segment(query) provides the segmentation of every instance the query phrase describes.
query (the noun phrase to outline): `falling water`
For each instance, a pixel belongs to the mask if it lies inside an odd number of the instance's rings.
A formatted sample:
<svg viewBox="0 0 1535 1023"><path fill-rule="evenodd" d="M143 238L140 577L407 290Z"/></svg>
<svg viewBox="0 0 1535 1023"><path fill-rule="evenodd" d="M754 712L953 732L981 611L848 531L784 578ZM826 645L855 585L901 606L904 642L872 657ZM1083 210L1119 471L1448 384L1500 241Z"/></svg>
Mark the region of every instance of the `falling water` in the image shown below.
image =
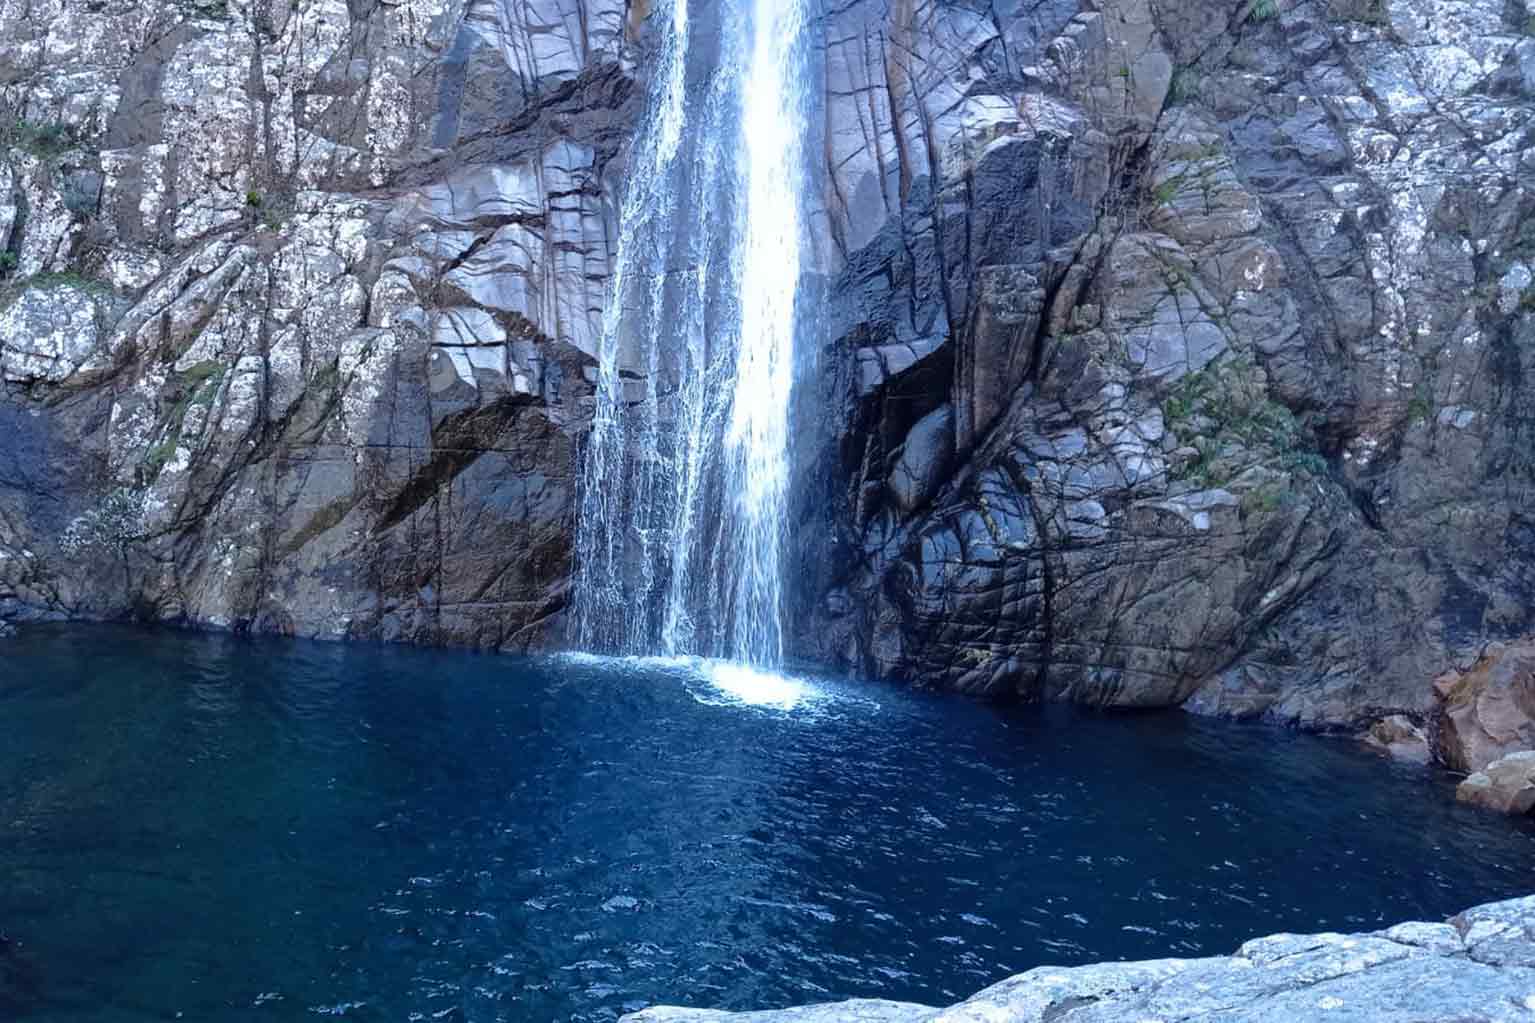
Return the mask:
<svg viewBox="0 0 1535 1023"><path fill-rule="evenodd" d="M732 0L716 7L717 31L695 31L686 0L673 0L670 11L651 15L661 40L644 119L631 153L600 351L594 424L587 447L577 551L575 617L580 647L608 653L719 656L772 667L782 660L783 549L788 485L788 430L803 232L806 6L813 0Z"/></svg>

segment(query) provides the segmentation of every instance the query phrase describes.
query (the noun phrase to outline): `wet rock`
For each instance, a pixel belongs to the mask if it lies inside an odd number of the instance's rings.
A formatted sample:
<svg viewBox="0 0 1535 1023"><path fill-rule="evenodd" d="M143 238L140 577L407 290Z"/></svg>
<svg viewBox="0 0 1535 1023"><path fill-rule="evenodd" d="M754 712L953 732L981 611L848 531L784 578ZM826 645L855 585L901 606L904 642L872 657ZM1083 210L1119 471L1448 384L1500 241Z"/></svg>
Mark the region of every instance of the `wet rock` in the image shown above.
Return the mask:
<svg viewBox="0 0 1535 1023"><path fill-rule="evenodd" d="M944 406L925 417L912 427L897 457L888 484L898 506L908 512L928 501L950 471L954 455L955 427L953 409L949 406Z"/></svg>
<svg viewBox="0 0 1535 1023"><path fill-rule="evenodd" d="M1363 742L1394 759L1413 763L1426 764L1432 759L1432 751L1426 732L1406 716L1398 714L1387 716L1374 723L1364 735Z"/></svg>
<svg viewBox="0 0 1535 1023"><path fill-rule="evenodd" d="M1535 806L1535 751L1524 751L1505 755L1472 774L1457 786L1456 798L1460 801L1492 810L1513 815L1528 814Z"/></svg>
<svg viewBox="0 0 1535 1023"><path fill-rule="evenodd" d="M1353 1019L1389 1023L1434 1019L1511 1023L1527 1019L1531 1010L1531 965L1535 963L1535 896L1473 908L1446 923L1408 923L1370 934L1279 934L1247 942L1231 956L1098 964L1066 968L1045 966L1014 976L946 1009L887 1002L848 1002L753 1013L731 1013L656 1007L623 1018L631 1023L779 1023L862 1019L911 1023L980 1023L1002 1019L1019 1023L1105 1023L1153 1018L1171 1023L1216 1018L1233 1021Z"/></svg>

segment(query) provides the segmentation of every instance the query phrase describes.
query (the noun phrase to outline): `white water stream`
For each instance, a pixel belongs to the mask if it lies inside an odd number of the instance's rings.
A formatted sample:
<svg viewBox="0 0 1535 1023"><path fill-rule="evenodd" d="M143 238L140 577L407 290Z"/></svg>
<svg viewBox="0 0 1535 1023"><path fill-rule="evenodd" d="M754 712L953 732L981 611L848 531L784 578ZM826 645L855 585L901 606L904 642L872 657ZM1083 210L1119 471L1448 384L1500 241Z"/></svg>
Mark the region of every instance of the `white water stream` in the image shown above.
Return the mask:
<svg viewBox="0 0 1535 1023"><path fill-rule="evenodd" d="M604 653L712 656L768 667L782 663L784 542L789 486L789 407L793 386L806 183L802 139L808 106L803 68L808 0L735 0L720 5L716 30L701 32L691 23L687 0L650 15L660 46L642 125L630 152L609 301L604 320L594 424L586 455L577 549L575 617L579 647Z"/></svg>

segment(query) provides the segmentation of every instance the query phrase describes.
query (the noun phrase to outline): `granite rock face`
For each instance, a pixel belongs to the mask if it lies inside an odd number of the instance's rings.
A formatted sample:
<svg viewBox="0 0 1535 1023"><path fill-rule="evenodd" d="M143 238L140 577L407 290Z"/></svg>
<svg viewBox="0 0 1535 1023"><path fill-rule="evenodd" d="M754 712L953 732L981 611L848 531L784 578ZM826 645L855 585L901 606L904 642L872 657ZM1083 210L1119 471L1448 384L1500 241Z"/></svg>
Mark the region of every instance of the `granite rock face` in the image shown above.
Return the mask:
<svg viewBox="0 0 1535 1023"><path fill-rule="evenodd" d="M975 18L968 32L940 29L965 16L943 5L915 5L928 37L967 41L950 52L968 89L963 101L914 87L908 136L864 125L865 164L884 154L920 153L901 207L834 283L830 346L846 365L847 418L827 452L809 509L836 508L829 542L801 566L822 583L806 656L857 671L977 692L1127 706L1171 705L1323 728L1365 729L1394 714L1421 728L1435 708L1431 679L1494 640L1529 632L1532 568L1524 428L1535 313L1526 278L1533 255L1528 40L1500 3L1387 2L1211 6L1108 0L1079 11L1046 6L1013 21ZM893 182L848 157L834 162L839 197ZM944 120L981 109L1002 112L974 128ZM868 97L834 89L830 118ZM879 32L866 26L854 53L876 52ZM954 440L934 444L931 424L950 419Z"/></svg>
<svg viewBox="0 0 1535 1023"><path fill-rule="evenodd" d="M576 441L585 421L583 371L601 310L611 217L603 177L627 139L633 81L621 0L560 0L524 6L510 19L497 3L418 0L383 2L0 1L0 251L0 434L0 613L145 618L300 634L521 647L543 640L567 586Z"/></svg>
<svg viewBox="0 0 1535 1023"><path fill-rule="evenodd" d="M799 387L790 626L796 657L829 668L1002 697L1164 707L1348 730L1436 728L1435 677L1474 662L1488 642L1535 634L1535 419L1535 48L1522 7L1499 0L1292 0L1224 6L1202 0L854 1L823 7L817 28L824 191L811 200L818 263L805 288L822 307ZM617 0L0 0L0 616L139 617L242 629L523 649L561 642L581 456L627 151L654 56L651 5Z"/></svg>
<svg viewBox="0 0 1535 1023"><path fill-rule="evenodd" d="M1373 934L1276 935L1249 941L1230 957L1099 964L1072 968L1040 967L1001 982L948 1009L869 1000L760 1012L734 1013L655 1007L623 1018L630 1023L816 1023L836 1021L899 1023L1106 1023L1130 1020L1310 1021L1339 1020L1378 1023L1455 1020L1465 1023L1521 1023L1535 1017L1535 896L1473 908L1445 923L1405 923Z"/></svg>

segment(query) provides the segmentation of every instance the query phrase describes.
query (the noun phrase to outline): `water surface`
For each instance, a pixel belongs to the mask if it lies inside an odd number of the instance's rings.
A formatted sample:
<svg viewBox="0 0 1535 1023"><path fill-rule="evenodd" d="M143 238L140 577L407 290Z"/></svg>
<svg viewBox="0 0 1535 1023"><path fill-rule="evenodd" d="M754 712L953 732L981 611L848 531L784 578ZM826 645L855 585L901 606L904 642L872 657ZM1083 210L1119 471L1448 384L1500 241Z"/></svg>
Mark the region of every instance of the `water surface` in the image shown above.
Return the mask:
<svg viewBox="0 0 1535 1023"><path fill-rule="evenodd" d="M338 1013L357 1020L601 1020L657 1000L742 1009L871 994L942 1003L1035 964L1228 952L1247 937L1275 930L1366 929L1407 918L1434 918L1534 887L1535 828L1455 807L1447 777L1389 764L1344 742L1182 716L1096 716L1056 708L1005 710L883 687L711 677L693 663L547 660L84 627L32 627L0 646L0 934L0 1019L44 1023L303 1020Z"/></svg>

